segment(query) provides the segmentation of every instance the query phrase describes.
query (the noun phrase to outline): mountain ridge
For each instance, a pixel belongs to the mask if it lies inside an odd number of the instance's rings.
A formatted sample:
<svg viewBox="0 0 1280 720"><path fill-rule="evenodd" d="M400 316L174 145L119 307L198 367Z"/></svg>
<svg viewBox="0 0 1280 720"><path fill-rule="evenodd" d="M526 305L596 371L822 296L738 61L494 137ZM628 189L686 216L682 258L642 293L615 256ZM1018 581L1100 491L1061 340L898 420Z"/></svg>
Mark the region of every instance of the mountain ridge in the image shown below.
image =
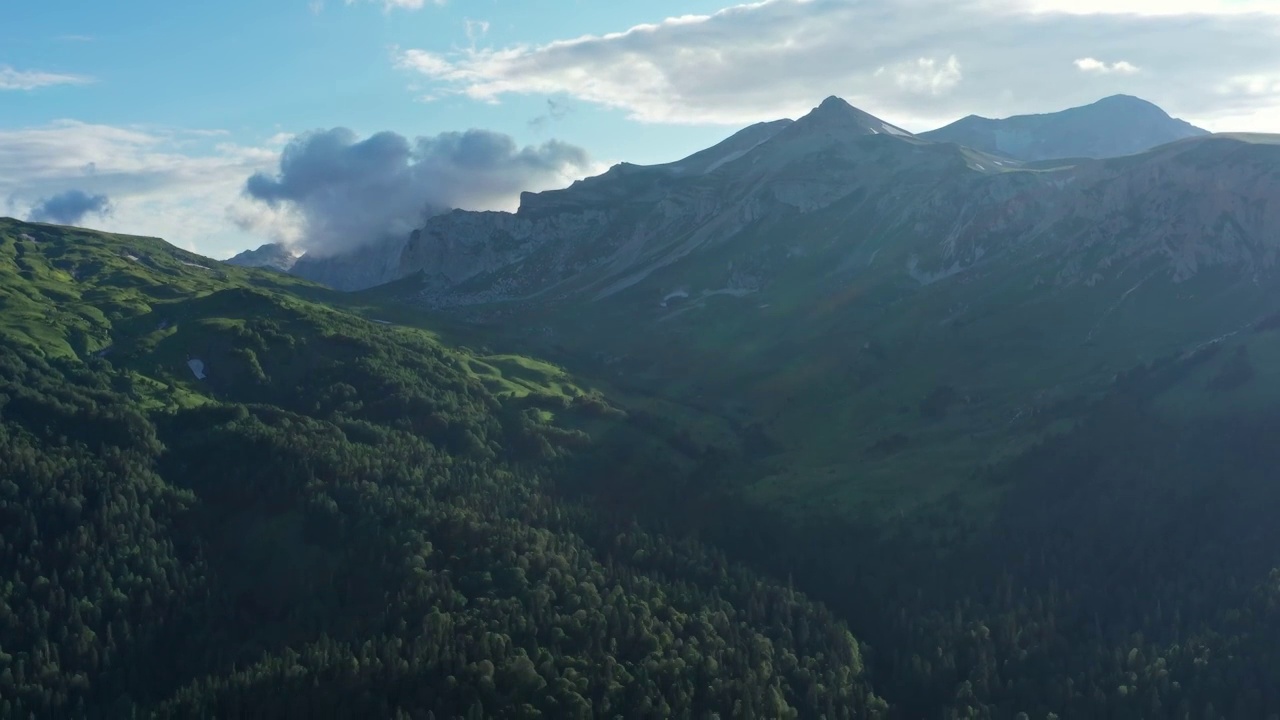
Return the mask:
<svg viewBox="0 0 1280 720"><path fill-rule="evenodd" d="M1025 161L1032 161L1078 157L1101 158L1133 154L1185 138L1209 135L1208 131L1171 117L1156 105L1136 97L1127 95L1112 95L1087 105L1054 112L1020 115L997 119L970 115L941 128L921 133L920 137L941 142L951 142Z"/></svg>

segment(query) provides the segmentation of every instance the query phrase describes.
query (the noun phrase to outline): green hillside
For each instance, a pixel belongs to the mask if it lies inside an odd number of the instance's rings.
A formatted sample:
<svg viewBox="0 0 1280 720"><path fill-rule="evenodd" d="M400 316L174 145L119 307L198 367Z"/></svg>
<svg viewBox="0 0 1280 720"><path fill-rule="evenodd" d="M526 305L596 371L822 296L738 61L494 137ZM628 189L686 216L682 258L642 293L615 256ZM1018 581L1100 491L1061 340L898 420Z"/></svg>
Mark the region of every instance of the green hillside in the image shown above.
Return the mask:
<svg viewBox="0 0 1280 720"><path fill-rule="evenodd" d="M861 649L844 624L791 588L753 573L705 545L610 521L555 491L556 479L625 415L559 369L525 357L477 355L372 313L391 309L353 303L282 275L220 266L157 241L2 220L0 224L0 711L2 717L430 717L702 717L710 715L866 717L882 708L862 677ZM800 617L808 630L797 636L788 625Z"/></svg>
<svg viewBox="0 0 1280 720"><path fill-rule="evenodd" d="M0 220L0 717L340 717L1261 718L1280 711L1280 545L1276 387L1280 321L1229 279L1198 288L1204 315L1136 334L1089 318L1084 290L1038 306L1013 285L894 293L883 286L788 285L750 306L714 296L653 328L634 321L640 311L673 313L627 297L571 315L573 335L551 307L510 325L466 323L395 304L396 287L345 296L275 273L220 266L157 241ZM971 301L960 331L915 329L951 317L955 292ZM974 433L1023 403L1029 416L1001 432ZM1138 319L1150 319L1161 296L1136 296ZM1100 362L1070 383L1051 370ZM1225 318L1238 329L1193 343ZM1062 389L1033 399L1019 394L1052 382ZM1096 345L1076 339L1098 325Z"/></svg>

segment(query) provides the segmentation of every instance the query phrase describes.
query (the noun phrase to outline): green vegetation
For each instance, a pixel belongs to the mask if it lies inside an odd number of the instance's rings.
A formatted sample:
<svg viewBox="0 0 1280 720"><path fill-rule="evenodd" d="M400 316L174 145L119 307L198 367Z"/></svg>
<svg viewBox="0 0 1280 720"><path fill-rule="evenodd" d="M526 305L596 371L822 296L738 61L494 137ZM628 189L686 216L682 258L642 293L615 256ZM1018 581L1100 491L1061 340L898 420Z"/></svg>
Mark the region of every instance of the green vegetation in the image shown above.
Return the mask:
<svg viewBox="0 0 1280 720"><path fill-rule="evenodd" d="M867 717L884 709L863 680L861 649L841 622L788 586L765 580L701 543L656 535L630 523L613 523L555 492L555 481L590 439L581 429L615 426L624 415L550 365L511 356L484 357L457 350L416 329L383 325L323 303L324 291L270 273L182 265L199 260L156 241L3 221L0 381L0 716L177 717L289 716L406 717L702 717L710 715ZM187 356L202 360L206 379L197 380Z"/></svg>
<svg viewBox="0 0 1280 720"><path fill-rule="evenodd" d="M1159 295L1070 314L1094 296L1076 289L1038 307L1029 287L992 282L980 292L943 287L926 297L878 286L818 287L761 302L713 296L652 328L609 325L640 305L587 308L573 318L575 333L546 315L514 317L528 333L437 318L392 303L394 291L338 295L279 274L215 266L159 242L0 220L0 716L120 717L349 716L363 717L1264 718L1280 713L1280 529L1274 467L1280 466L1280 313L1211 279L1164 291L1199 295L1199 311L1131 337L1123 329L1156 316Z"/></svg>

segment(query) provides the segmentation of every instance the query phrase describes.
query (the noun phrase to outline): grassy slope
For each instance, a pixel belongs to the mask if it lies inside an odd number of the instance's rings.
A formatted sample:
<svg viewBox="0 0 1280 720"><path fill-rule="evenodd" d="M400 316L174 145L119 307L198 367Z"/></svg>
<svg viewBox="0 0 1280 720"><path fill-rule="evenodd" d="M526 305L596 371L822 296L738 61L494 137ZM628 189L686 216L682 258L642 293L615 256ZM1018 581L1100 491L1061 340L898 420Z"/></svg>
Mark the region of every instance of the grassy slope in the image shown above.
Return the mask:
<svg viewBox="0 0 1280 720"><path fill-rule="evenodd" d="M176 248L159 239L115 235L0 219L0 331L8 341L21 343L44 357L80 359L103 353L132 377L140 400L152 406L184 406L199 403L218 390L238 394L254 372L247 357L236 354L238 331L254 319L277 322L285 334L297 332L340 333L354 328L421 351L430 348L450 354L468 374L497 395L558 401L587 394L559 368L530 358L511 355L485 357L444 346L422 316L380 303L363 301L284 274L224 265ZM186 364L189 356L204 360L210 382L198 381ZM288 375L304 372L306 363L291 363L275 369ZM298 377L279 377L277 381L296 382Z"/></svg>
<svg viewBox="0 0 1280 720"><path fill-rule="evenodd" d="M340 295L277 273L219 265L151 239L0 220L0 344L42 384L33 396L16 376L0 387L0 440L15 443L18 485L7 484L7 510L28 512L0 559L19 568L0 594L0 666L17 658L17 673L0 678L2 708L68 709L85 696L96 703L125 687L144 704L170 697L162 716L225 715L240 704L301 710L304 699L351 704L392 717L386 707L466 707L481 694L490 713L521 695L550 707L598 684L565 680L606 661L572 659L564 644L589 637L572 625L586 617L576 594L606 574L647 594L654 609L704 636L722 593L731 593L723 561L703 554L684 567L632 527L551 494L557 479L548 475L589 444L580 429L607 441L622 435L637 454L631 476L641 481L650 460L692 465L650 428L630 423L600 395L554 365L522 355L459 347L464 332L428 330L429 318L368 297ZM88 546L139 557L144 566L166 547L170 586L115 603L144 619L152 604L192 618L135 622L147 661L125 675L79 674L59 680L37 640L83 611L74 594L37 628L16 620L40 599L40 573L72 579L97 568L92 557L62 548ZM77 472L127 497L135 480L174 500L166 509L122 502L120 522L143 527L141 556L119 537L117 525L62 528L37 501L47 495L71 508L87 502L67 471L40 469L68 447L71 434ZM859 712L850 693L863 688L832 654L847 651L856 662L857 643L835 623L837 643L818 654L798 653L806 678L830 677L808 694L844 713ZM762 644L749 653L731 651L708 666L719 689L736 673L745 689L724 691L742 701L777 708L795 664L758 678L731 668L758 657ZM489 586L505 571L494 558L536 564L550 547L575 560L582 573L560 561L548 578L570 585L509 598ZM143 427L130 469L116 477L100 468L123 451L94 433L116 421L75 394L87 377L99 402ZM500 661L514 646L536 658L548 690L475 681L492 651ZM627 709L662 717L668 702L645 685L667 671L650 661L642 678L604 684L594 701L619 703L628 688ZM784 607L789 619L797 609L794 591L772 584L787 600L779 602L749 590L740 603L754 616ZM600 596L632 613L640 597L601 585ZM443 610L458 624L456 632L435 632L421 620ZM109 635L94 617L77 653L89 658L88 643ZM87 566L41 565L40 544L59 547L59 560ZM596 624L622 645L618 658L640 648L616 628ZM593 459L602 473L617 464L606 443ZM203 360L208 378L197 381L186 364L189 356ZM79 669L80 656L63 647L64 666ZM700 704L729 707L698 689ZM609 647L601 635L580 655ZM733 620L732 637L746 637L746 624ZM679 663L665 677L682 689ZM557 680L550 663L571 664ZM399 652L389 671L372 669ZM705 597L688 595L692 583L706 589ZM666 412L659 401L640 411ZM784 627L761 615L761 627ZM166 651L182 657L166 668Z"/></svg>
<svg viewBox="0 0 1280 720"><path fill-rule="evenodd" d="M693 434L720 435L716 428L761 422L782 448L769 459L757 459L739 482L761 505L807 517L818 514L860 518L896 518L955 493L974 508L989 507L999 492L968 481L976 470L1007 461L1035 443L1071 428L1082 408L1104 391L1118 372L1192 348L1253 323L1280 308L1280 300L1250 282L1208 272L1179 285L1148 267L1134 267L1093 287L1052 288L1035 281L1055 277L1057 268L1034 256L1007 272L980 267L924 287L887 268L904 267L914 248L928 247L929 239L890 234L865 207L839 203L826 211L779 219L738 236L730 246L709 249L695 261L658 271L645 283L601 302L493 307L493 327L533 353L554 358L613 385L614 391L680 406ZM730 260L741 270L763 269L770 281L759 290L738 296L702 292L730 286ZM926 417L921 405L949 386L955 398L938 417ZM1256 398L1280 397L1280 386L1261 373L1250 390ZM692 296L662 305L663 294L677 288L690 288ZM408 289L388 287L371 294L390 298ZM779 238L796 238L780 249Z"/></svg>

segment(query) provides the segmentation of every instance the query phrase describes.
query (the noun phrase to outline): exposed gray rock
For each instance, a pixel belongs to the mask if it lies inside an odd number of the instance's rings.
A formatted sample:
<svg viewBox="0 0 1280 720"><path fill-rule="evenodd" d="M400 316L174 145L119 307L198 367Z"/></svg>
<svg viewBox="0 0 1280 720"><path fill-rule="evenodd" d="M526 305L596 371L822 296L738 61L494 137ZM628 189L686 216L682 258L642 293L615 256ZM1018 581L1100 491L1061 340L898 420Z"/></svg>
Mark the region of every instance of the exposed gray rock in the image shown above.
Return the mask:
<svg viewBox="0 0 1280 720"><path fill-rule="evenodd" d="M254 250L246 250L224 261L228 264L246 267L255 267L275 270L288 273L299 257L288 247L279 243L265 244Z"/></svg>

